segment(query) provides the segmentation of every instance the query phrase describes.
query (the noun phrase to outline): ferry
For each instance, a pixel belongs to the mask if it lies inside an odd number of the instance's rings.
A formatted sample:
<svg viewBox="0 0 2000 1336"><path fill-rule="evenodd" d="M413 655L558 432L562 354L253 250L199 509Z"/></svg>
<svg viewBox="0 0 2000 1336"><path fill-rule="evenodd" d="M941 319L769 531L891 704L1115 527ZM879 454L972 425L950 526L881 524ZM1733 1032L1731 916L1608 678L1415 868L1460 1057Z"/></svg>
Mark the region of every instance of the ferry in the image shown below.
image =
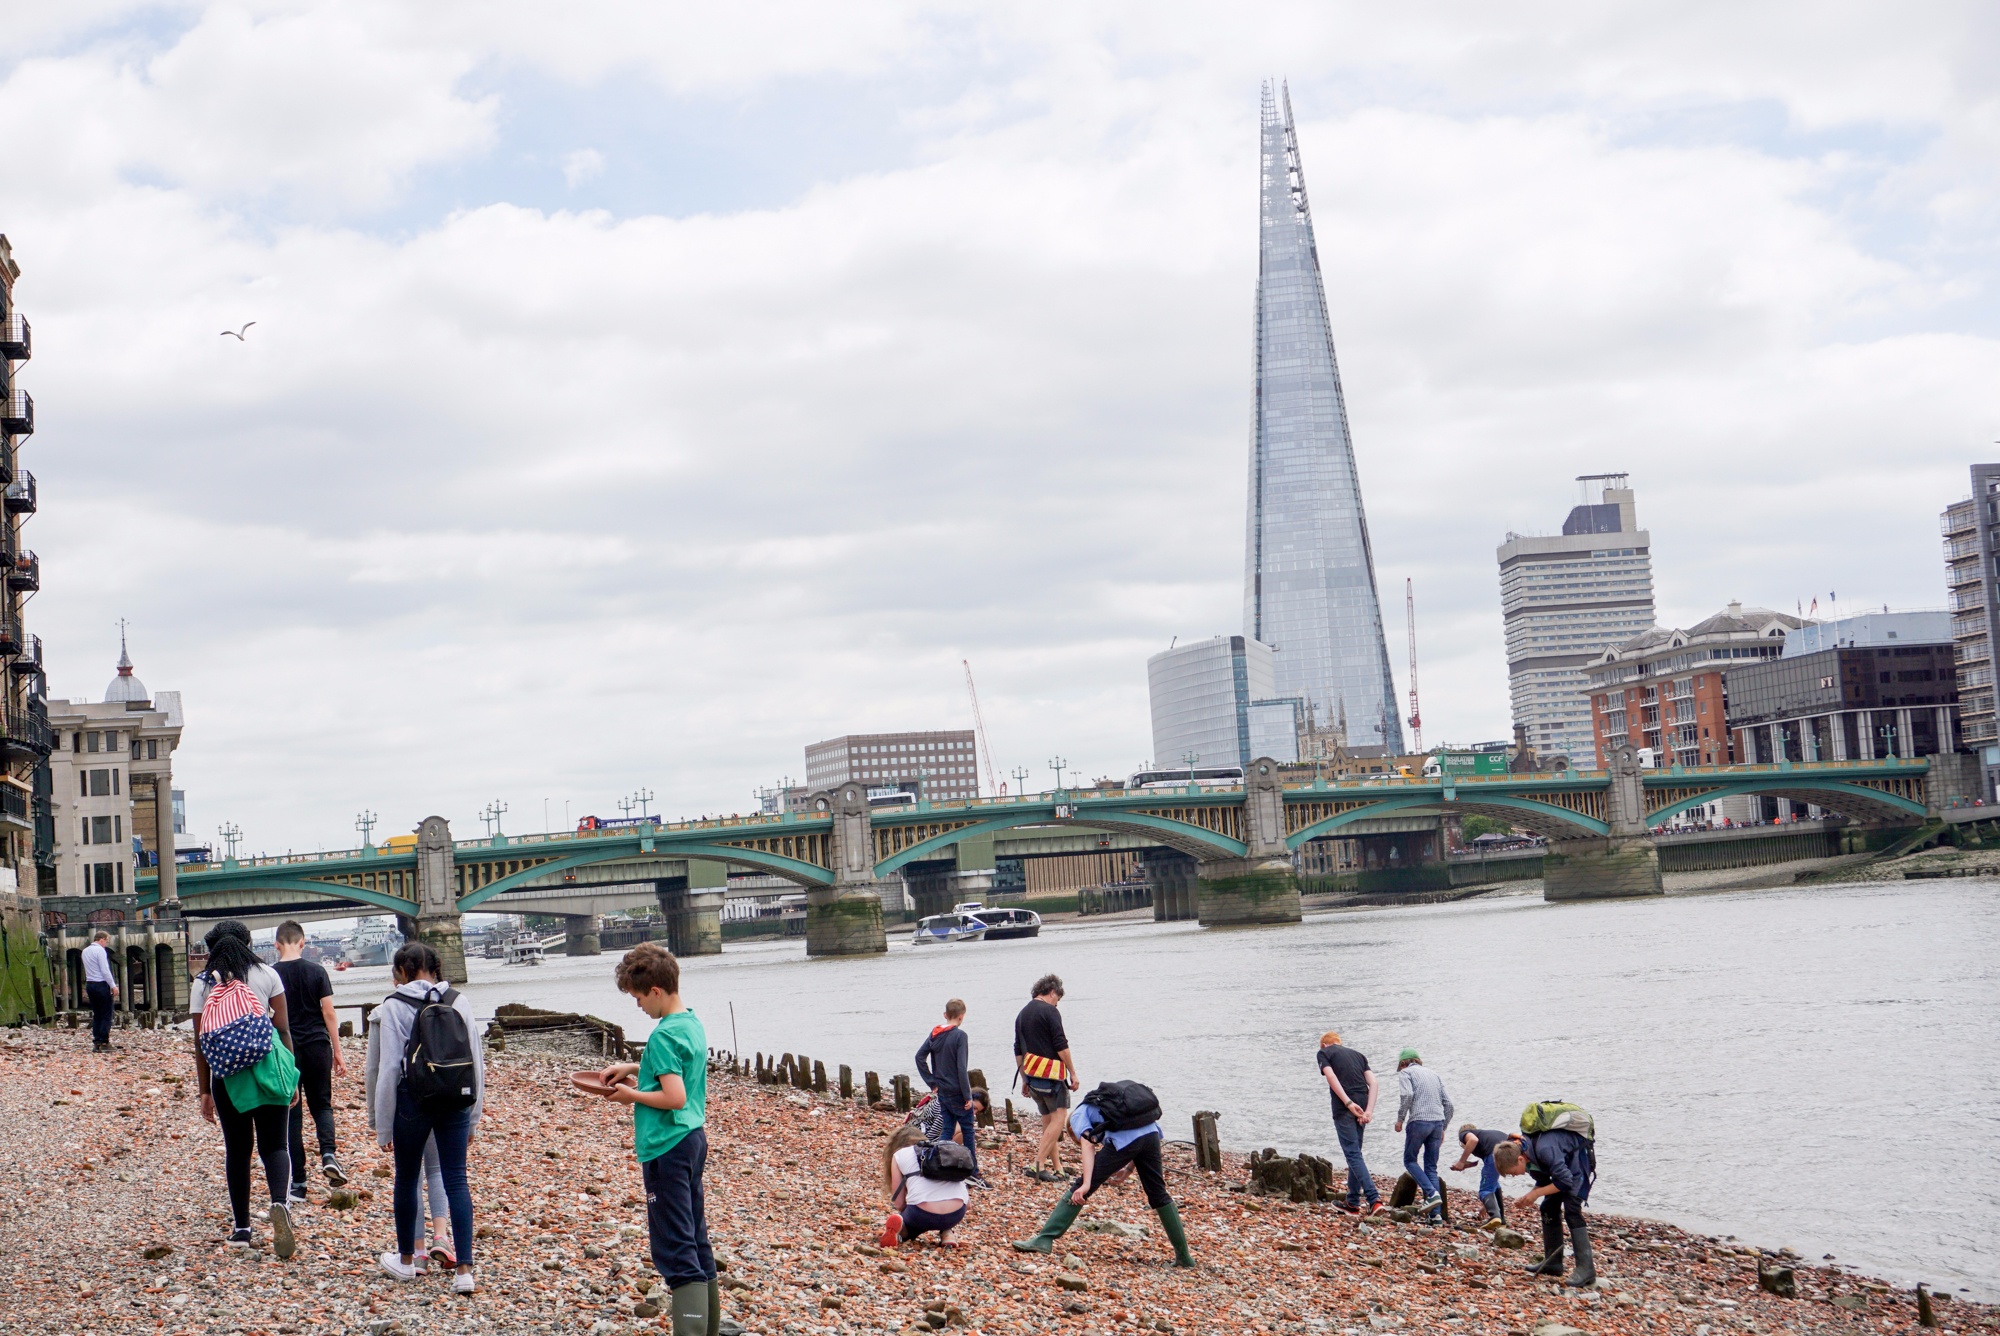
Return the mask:
<svg viewBox="0 0 2000 1336"><path fill-rule="evenodd" d="M955 907L955 912L973 916L986 925L985 941L1003 940L1038 937L1041 920L1036 912L1022 908L985 907L982 902L963 902Z"/></svg>
<svg viewBox="0 0 2000 1336"><path fill-rule="evenodd" d="M540 939L533 932L521 932L506 947L505 963L512 965L541 965L546 960Z"/></svg>
<svg viewBox="0 0 2000 1336"><path fill-rule="evenodd" d="M984 940L989 927L980 919L970 914L954 912L924 918L917 924L912 945L942 944L955 942Z"/></svg>
<svg viewBox="0 0 2000 1336"><path fill-rule="evenodd" d="M344 954L351 963L362 966L387 965L405 939L393 919L371 918L360 923L345 944Z"/></svg>

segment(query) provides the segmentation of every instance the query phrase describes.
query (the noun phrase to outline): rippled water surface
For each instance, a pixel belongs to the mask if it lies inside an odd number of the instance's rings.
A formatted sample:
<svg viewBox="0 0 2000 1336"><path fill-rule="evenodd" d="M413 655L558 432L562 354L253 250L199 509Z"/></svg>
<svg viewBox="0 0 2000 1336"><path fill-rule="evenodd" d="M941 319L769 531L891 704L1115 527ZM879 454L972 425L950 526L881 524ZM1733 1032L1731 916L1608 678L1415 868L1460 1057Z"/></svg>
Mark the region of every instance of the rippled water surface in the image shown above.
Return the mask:
<svg viewBox="0 0 2000 1336"><path fill-rule="evenodd" d="M1444 1079L1462 1118L1508 1128L1533 1098L1569 1098L1598 1115L1601 1180L1592 1204L1842 1261L1885 1275L2000 1298L2000 952L2000 883L1956 881L1731 893L1554 907L1526 895L1440 906L1319 915L1293 927L1224 932L1129 921L1048 927L1038 940L916 948L894 938L887 957L808 962L800 942L730 946L724 956L686 961L683 990L717 1046L730 1046L732 1016L742 1051L795 1052L888 1075L903 1070L949 995L966 999L973 1060L1000 1086L1011 1069L1011 1021L1036 976L1052 969L1066 980L1065 1021L1086 1083L1125 1077L1152 1084L1168 1111L1169 1135L1186 1136L1192 1110L1218 1108L1225 1145L1338 1155L1313 1054L1319 1033L1337 1028L1383 1072L1388 1108L1365 1147L1378 1175L1400 1171L1400 1137L1391 1133L1395 1052L1412 1045ZM527 968L474 960L469 988L483 1015L506 1000L594 1013L644 1035L647 1021L614 987L612 954ZM384 968L337 974L341 1002L386 992Z"/></svg>

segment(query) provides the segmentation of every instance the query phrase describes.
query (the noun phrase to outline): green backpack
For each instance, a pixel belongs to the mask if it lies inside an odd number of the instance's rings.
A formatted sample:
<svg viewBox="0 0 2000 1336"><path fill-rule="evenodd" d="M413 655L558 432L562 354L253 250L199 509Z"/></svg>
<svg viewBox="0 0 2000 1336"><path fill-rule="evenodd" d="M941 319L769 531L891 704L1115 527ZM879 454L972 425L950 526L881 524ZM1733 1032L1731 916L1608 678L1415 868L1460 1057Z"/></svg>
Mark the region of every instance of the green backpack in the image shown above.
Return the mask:
<svg viewBox="0 0 2000 1336"><path fill-rule="evenodd" d="M1579 1106L1557 1100L1533 1102L1523 1110L1520 1120L1521 1133L1530 1136L1557 1129L1573 1132L1594 1143L1594 1120L1591 1114Z"/></svg>

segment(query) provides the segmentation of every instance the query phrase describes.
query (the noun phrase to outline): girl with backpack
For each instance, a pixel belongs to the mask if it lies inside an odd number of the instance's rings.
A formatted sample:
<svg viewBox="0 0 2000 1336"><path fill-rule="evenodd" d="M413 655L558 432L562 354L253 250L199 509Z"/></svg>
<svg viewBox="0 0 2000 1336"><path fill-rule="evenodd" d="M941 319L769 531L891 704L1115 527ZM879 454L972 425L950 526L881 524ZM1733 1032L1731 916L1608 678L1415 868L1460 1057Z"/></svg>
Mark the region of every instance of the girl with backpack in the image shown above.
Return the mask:
<svg viewBox="0 0 2000 1336"><path fill-rule="evenodd" d="M414 1280L423 1270L417 1246L420 1231L426 1150L434 1141L451 1220L454 1294L474 1294L472 1202L466 1175L467 1145L482 1110L484 1077L475 1021L469 1000L441 982L442 966L436 951L422 942L406 942L396 953L391 967L396 988L372 1014L366 1064L371 1124L382 1147L394 1153L394 1211L398 1249L380 1254L380 1269L397 1280Z"/></svg>
<svg viewBox="0 0 2000 1336"><path fill-rule="evenodd" d="M249 1210L250 1163L253 1147L263 1161L269 1193L274 1254L289 1260L296 1246L288 1205L290 1189L289 1114L298 1086L282 977L253 954L249 929L237 920L219 922L206 934L207 969L192 982L189 1004L194 1015L196 1073L203 1118L220 1126L224 1138L226 1179L234 1226L229 1246L248 1247L252 1241Z"/></svg>
<svg viewBox="0 0 2000 1336"><path fill-rule="evenodd" d="M950 1247L950 1232L963 1221L967 1206L967 1181L974 1171L970 1155L957 1142L929 1142L920 1123L908 1122L899 1127L885 1145L882 1160L882 1181L892 1203L879 1244L886 1250L935 1230L940 1246Z"/></svg>

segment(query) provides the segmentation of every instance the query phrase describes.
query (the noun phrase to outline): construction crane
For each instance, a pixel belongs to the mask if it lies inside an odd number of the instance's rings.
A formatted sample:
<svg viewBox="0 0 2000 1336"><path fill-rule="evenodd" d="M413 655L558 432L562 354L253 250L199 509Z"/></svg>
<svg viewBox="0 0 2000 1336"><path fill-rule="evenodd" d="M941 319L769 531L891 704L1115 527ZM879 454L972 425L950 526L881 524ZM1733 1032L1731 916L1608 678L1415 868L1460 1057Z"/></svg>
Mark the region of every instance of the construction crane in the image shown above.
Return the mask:
<svg viewBox="0 0 2000 1336"><path fill-rule="evenodd" d="M1419 702L1418 678L1417 640L1414 604L1413 579L1406 578L1406 622L1408 638L1409 666L1409 716L1407 721L1413 731L1414 754L1422 754L1424 750Z"/></svg>
<svg viewBox="0 0 2000 1336"><path fill-rule="evenodd" d="M1002 787L992 760L982 713L980 708L973 676L968 660L962 659L967 687L972 710L981 758L987 777L989 794L998 795Z"/></svg>

